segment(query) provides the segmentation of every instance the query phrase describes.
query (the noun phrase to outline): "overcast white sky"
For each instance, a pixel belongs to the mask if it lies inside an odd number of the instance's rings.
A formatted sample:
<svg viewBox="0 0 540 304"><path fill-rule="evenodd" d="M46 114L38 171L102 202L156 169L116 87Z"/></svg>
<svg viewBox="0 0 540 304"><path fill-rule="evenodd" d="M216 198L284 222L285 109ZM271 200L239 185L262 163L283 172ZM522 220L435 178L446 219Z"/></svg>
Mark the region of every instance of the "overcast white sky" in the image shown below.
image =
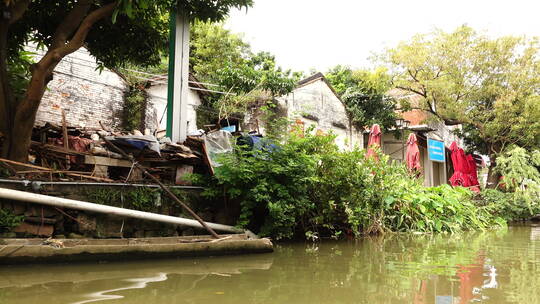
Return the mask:
<svg viewBox="0 0 540 304"><path fill-rule="evenodd" d="M427 33L438 27L448 32L465 23L478 30L484 31L493 36L509 34L516 35L540 36L540 0L406 0L255 0L255 5L247 11L232 11L226 26L234 32L245 34L245 38L256 51L264 50L273 53L281 66L295 70L308 71L312 68L324 72L330 67L339 64L349 65L353 67L366 67L369 63L368 58L374 52L380 52L386 47L391 47L417 33Z"/></svg>

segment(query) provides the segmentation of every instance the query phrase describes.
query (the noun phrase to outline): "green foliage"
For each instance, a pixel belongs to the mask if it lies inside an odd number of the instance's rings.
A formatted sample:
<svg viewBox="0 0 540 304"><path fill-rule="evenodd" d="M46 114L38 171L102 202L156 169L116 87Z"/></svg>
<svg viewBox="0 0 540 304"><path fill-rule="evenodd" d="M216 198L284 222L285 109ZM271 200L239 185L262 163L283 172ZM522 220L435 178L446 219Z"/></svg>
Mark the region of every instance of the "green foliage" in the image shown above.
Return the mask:
<svg viewBox="0 0 540 304"><path fill-rule="evenodd" d="M214 83L220 81L215 73L227 63L234 65L242 64L250 53L249 45L243 41L241 36L233 33L223 27L223 23L216 23L197 21L191 26L190 35L190 68L201 81L206 81Z"/></svg>
<svg viewBox="0 0 540 304"><path fill-rule="evenodd" d="M480 196L481 202L488 211L494 215L503 218L507 221L520 221L529 219L536 211L536 213L540 212L540 204L536 204L536 206L530 206L530 207L521 200L513 193L500 191L496 189L483 189Z"/></svg>
<svg viewBox="0 0 540 304"><path fill-rule="evenodd" d="M509 210L505 214L512 219L524 219L536 214L540 214L540 151L537 150L530 152L518 146L511 146L497 158L497 163L495 170L504 177L501 181L499 187L510 193L504 195L500 194L497 198L491 200L495 205L504 210Z"/></svg>
<svg viewBox="0 0 540 304"><path fill-rule="evenodd" d="M18 216L13 214L10 210L2 208L0 208L0 232L4 232L9 231L14 228L20 225L24 220L24 216Z"/></svg>
<svg viewBox="0 0 540 304"><path fill-rule="evenodd" d="M134 209L138 210L151 212L151 211L155 210L156 202L160 200L161 192L160 190L144 188L145 187L140 187L128 192L127 192L124 198L124 201L127 201Z"/></svg>
<svg viewBox="0 0 540 304"><path fill-rule="evenodd" d="M92 55L96 56L97 60L108 67L116 67L131 63L146 66L159 64L161 58L161 54L167 50L168 32L168 15L170 10L178 4L179 9L192 19L215 21L220 21L224 19L231 8L249 7L254 3L250 0L231 0L214 2L203 0L191 1L183 0L179 1L167 0L121 0L112 17L106 18L97 22L87 36L86 45ZM11 58L16 58L21 51L24 44L31 41L43 46L50 46L56 30L77 3L72 1L60 1L31 1L30 5L23 18L10 27L9 49ZM109 2L91 1L91 11L95 10Z"/></svg>
<svg viewBox="0 0 540 304"><path fill-rule="evenodd" d="M30 72L29 69L33 62L32 57L33 53L25 51L19 51L18 56L14 56L8 59L7 67L8 81L12 89L15 96L16 100L20 100L23 96L29 81Z"/></svg>
<svg viewBox="0 0 540 304"><path fill-rule="evenodd" d="M210 197L218 197L225 193L228 200L238 200L242 209L238 224L259 231L263 235L279 238L336 236L342 234L375 234L391 231L454 232L466 229L484 229L495 223L504 224L503 220L493 217L487 208L479 207L473 203L471 192L464 188L452 188L447 185L431 188L424 188L419 181L408 175L405 167L390 161L389 157L381 154L378 160L366 158L363 150L348 152L340 151L334 143L334 136L316 136L308 132L301 137L291 134L283 144L273 142L274 147L260 151L245 151L240 146L235 154L224 156L214 178L205 194Z"/></svg>
<svg viewBox="0 0 540 304"><path fill-rule="evenodd" d="M468 131L463 133L479 152L494 156L511 143L517 144L527 149L540 146L540 140L540 55L539 40L520 37L500 37L494 39L476 32L470 27L462 26L450 33L439 31L425 35L416 35L409 41L403 42L385 54L385 60L395 76L394 85L405 92L418 96L418 104L414 106L424 109L435 117L449 124L464 124Z"/></svg>
<svg viewBox="0 0 540 304"><path fill-rule="evenodd" d="M86 195L89 201L98 204L121 207L125 208L151 212L156 211L158 206L157 206L156 202L160 201L161 190L143 187L138 187L128 191L124 191L104 188L93 189L86 192Z"/></svg>
<svg viewBox="0 0 540 304"><path fill-rule="evenodd" d="M537 187L536 184L540 184L540 172L538 169L540 166L540 151L537 150L530 152L518 146L512 146L497 158L497 163L495 170L504 176L504 182L506 190L515 191L525 188Z"/></svg>
<svg viewBox="0 0 540 304"><path fill-rule="evenodd" d="M137 130L144 131L145 119L145 114L147 102L147 94L143 86L139 83L130 86L128 92L124 95L123 122L123 128L126 130Z"/></svg>
<svg viewBox="0 0 540 304"><path fill-rule="evenodd" d="M239 94L246 94L256 89L259 89L268 92L274 96L279 96L284 95L292 91L296 85L297 77L293 77L293 73L289 70L285 71L276 65L274 56L267 52L260 52L255 54L249 54L249 56L245 61L238 65L231 62L226 62L221 68L217 70L217 75L220 80L220 83L223 87L228 88L233 92Z"/></svg>
<svg viewBox="0 0 540 304"><path fill-rule="evenodd" d="M97 188L95 189L88 190L84 192L87 199L91 202L98 204L114 206L121 206L121 201L120 197L122 192L117 190L105 188Z"/></svg>
<svg viewBox="0 0 540 304"><path fill-rule="evenodd" d="M166 213L173 212L178 215L183 214L184 210L164 192L160 188L139 187L119 189L105 188L99 187L89 189L84 191L85 199L93 203L119 207L149 212L160 213ZM193 210L197 211L197 208L204 208L209 206L202 203L198 192L194 193L181 189L170 188L171 192L181 200L191 206Z"/></svg>
<svg viewBox="0 0 540 304"><path fill-rule="evenodd" d="M353 123L360 129L377 123L387 130L395 127L396 113L396 101L386 94L390 88L391 80L386 70L381 68L373 71L363 70L358 70L354 71L348 67L336 66L325 75L340 96L345 104L349 115Z"/></svg>
<svg viewBox="0 0 540 304"><path fill-rule="evenodd" d="M295 87L298 75L282 69L276 65L274 56L266 52L254 53L240 35L235 34L224 28L222 23L200 22L195 22L191 30L191 50L190 65L196 76L200 81L215 84L220 87L211 87L230 94L212 94L209 98L209 105L214 108L217 113L216 118L221 119L227 118L236 113L245 113L248 106L254 103L264 103L271 102L273 97L287 94Z"/></svg>

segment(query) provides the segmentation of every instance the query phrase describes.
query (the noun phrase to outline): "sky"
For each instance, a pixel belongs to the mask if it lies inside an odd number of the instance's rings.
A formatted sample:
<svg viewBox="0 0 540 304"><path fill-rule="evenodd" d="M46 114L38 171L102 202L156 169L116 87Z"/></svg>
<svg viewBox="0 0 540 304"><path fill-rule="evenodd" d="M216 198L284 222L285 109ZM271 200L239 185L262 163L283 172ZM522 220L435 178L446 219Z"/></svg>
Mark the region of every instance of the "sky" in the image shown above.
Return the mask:
<svg viewBox="0 0 540 304"><path fill-rule="evenodd" d="M491 36L514 35L540 36L540 0L454 0L450 1L430 0L284 0L254 0L255 4L253 8L232 11L226 25L233 32L242 33L255 51L268 51L275 55L278 64L287 69L308 72L312 69L323 72L338 64L346 65L356 68L370 67L369 57L413 36L418 33L429 33L436 28L451 31L461 25L466 24Z"/></svg>

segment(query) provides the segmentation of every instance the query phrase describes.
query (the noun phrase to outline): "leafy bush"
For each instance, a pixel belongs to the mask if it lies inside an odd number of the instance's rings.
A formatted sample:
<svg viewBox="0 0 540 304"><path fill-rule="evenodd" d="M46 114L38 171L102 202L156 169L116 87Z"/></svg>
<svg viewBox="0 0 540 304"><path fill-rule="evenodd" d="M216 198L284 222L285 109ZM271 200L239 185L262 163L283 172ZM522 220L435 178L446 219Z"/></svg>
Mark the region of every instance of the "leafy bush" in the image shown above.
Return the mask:
<svg viewBox="0 0 540 304"><path fill-rule="evenodd" d="M15 215L9 210L0 208L0 232L4 232L9 231L18 226L24 221L24 216L19 216Z"/></svg>
<svg viewBox="0 0 540 304"><path fill-rule="evenodd" d="M504 177L498 187L507 193L497 193L493 191L487 191L485 195L485 199L492 204L492 208L496 208L500 209L499 213L504 213L505 217L510 220L528 219L533 215L540 213L540 172L538 168L540 167L540 151L528 151L518 146L512 146L497 158L497 163L495 170Z"/></svg>
<svg viewBox="0 0 540 304"><path fill-rule="evenodd" d="M275 143L271 148L260 151L247 151L240 147L232 154L223 156L214 178L205 184L208 188L204 194L214 199L225 194L227 200L236 200L240 204L241 212L238 224L258 232L262 235L271 236L277 239L304 236L313 239L323 236L374 234L388 231L453 232L465 229L483 229L494 223L504 224L503 220L494 218L487 208L474 206L471 191L464 188L453 188L447 185L427 189L416 179L408 175L405 167L392 161L385 155L379 154L379 161L365 157L365 151L359 150L348 152L340 151L334 143L334 136L316 136L308 133L303 136L290 135L284 143Z"/></svg>
<svg viewBox="0 0 540 304"><path fill-rule="evenodd" d="M515 194L510 192L505 192L494 189L484 189L480 194L481 201L490 212L495 215L503 218L508 221L524 220L531 217L531 211L528 206L521 201L516 199Z"/></svg>

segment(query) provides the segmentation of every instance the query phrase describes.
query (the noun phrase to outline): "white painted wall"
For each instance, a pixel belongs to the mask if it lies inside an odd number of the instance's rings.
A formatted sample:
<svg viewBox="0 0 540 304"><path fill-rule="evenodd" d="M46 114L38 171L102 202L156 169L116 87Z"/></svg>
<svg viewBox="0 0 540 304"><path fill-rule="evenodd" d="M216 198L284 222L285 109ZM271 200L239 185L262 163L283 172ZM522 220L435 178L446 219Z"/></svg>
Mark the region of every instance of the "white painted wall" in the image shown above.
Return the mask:
<svg viewBox="0 0 540 304"><path fill-rule="evenodd" d="M167 125L167 84L161 84L159 85L154 85L147 89L148 96L147 113L147 126L153 131L157 129L161 130L165 130ZM188 135L195 132L197 129L197 119L196 108L202 104L201 99L198 93L194 90L189 90L188 93L187 120L186 126Z"/></svg>

